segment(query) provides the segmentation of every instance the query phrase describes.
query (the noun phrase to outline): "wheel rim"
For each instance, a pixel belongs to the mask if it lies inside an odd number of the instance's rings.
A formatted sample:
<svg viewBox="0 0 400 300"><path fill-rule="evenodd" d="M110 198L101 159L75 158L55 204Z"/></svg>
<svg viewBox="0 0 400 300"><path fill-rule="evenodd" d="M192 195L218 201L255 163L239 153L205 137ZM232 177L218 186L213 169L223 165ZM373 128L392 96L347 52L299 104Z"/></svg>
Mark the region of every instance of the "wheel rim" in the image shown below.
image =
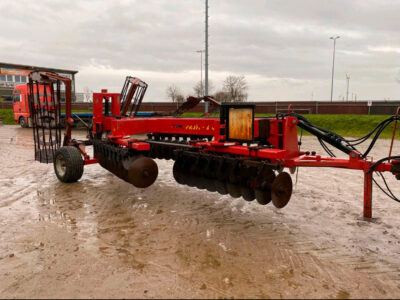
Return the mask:
<svg viewBox="0 0 400 300"><path fill-rule="evenodd" d="M61 155L57 155L55 162L56 171L61 177L65 175L66 171L66 164L63 156Z"/></svg>

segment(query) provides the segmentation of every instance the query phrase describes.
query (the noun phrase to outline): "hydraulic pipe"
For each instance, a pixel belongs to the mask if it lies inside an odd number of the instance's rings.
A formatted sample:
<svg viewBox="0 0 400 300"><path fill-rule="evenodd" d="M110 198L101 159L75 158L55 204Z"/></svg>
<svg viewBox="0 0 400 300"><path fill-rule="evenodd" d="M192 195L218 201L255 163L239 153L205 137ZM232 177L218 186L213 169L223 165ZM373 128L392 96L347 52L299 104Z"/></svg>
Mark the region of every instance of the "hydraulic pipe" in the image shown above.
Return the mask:
<svg viewBox="0 0 400 300"><path fill-rule="evenodd" d="M303 129L315 136L326 142L334 147L347 154L349 154L355 150L343 144L342 143L342 142L330 136L325 133L320 131L316 128L305 122L301 119L298 119L298 126Z"/></svg>

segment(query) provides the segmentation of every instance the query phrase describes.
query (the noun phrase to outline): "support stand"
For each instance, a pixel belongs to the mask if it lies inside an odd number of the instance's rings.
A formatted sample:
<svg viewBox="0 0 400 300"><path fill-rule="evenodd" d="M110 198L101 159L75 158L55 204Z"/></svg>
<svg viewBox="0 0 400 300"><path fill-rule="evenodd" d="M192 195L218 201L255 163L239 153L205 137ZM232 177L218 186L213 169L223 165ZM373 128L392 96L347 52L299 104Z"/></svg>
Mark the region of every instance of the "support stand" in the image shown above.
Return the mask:
<svg viewBox="0 0 400 300"><path fill-rule="evenodd" d="M372 218L372 184L373 172L367 172L367 170L364 170L364 197L363 216L357 219L369 222L376 222L377 218Z"/></svg>

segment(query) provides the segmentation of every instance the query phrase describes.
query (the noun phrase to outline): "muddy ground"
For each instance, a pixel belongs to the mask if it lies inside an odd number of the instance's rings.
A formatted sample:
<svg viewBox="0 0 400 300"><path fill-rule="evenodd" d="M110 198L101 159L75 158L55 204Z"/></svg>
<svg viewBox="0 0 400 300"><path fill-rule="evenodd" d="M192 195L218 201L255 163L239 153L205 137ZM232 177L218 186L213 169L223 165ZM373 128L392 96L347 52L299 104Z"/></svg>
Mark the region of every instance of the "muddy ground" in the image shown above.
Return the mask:
<svg viewBox="0 0 400 300"><path fill-rule="evenodd" d="M52 165L39 164L33 160L32 131L28 129L3 125L0 130L0 297L5 298L89 298L245 298L391 298L400 296L400 204L389 199L375 187L374 194L373 212L378 222L370 223L356 219L362 214L363 181L362 172L333 169L300 169L297 183L290 204L280 211L271 205L264 206L193 188L178 185L172 177L172 161L157 160L160 171L156 183L146 190L138 189L119 179L97 165L86 166L83 178L75 184L61 184L55 177ZM376 158L387 156L389 140L380 143L373 154ZM314 138L304 137L303 149L322 151ZM388 173L389 183L400 196L400 184ZM395 154L400 148L395 144Z"/></svg>

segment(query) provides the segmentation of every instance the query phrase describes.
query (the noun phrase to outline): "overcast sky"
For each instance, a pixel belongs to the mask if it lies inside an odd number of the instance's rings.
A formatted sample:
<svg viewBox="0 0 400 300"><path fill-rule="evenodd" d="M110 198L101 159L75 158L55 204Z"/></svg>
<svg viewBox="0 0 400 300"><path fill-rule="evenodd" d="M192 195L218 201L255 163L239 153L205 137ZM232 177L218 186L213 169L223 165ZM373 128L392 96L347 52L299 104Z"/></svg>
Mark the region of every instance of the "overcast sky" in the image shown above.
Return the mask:
<svg viewBox="0 0 400 300"><path fill-rule="evenodd" d="M346 96L346 73L350 74L350 99L356 93L358 99L400 99L400 0L275 0L209 0L209 53L209 76L216 90L221 88L223 79L228 75L245 75L249 88L249 100L330 100L333 41L328 37L337 35L334 90L334 100ZM194 51L204 49L204 0L185 0L57 1L20 1L0 0L0 61L79 70L76 80L77 91L82 91L85 86L94 91L106 88L116 93L121 90L125 76L130 75L140 78L149 84L146 101L167 100L165 89L171 84L179 85L186 96L192 93L192 88L200 79L200 54Z"/></svg>

